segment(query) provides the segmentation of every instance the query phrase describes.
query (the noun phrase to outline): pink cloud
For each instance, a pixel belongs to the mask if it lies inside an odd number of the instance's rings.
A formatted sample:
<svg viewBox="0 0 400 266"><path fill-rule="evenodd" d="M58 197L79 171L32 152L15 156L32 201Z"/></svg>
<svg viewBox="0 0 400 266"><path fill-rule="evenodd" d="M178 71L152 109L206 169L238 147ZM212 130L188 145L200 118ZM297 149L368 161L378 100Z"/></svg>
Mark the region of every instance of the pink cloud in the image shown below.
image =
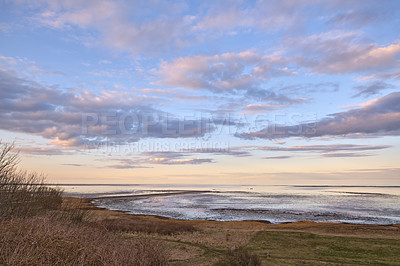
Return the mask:
<svg viewBox="0 0 400 266"><path fill-rule="evenodd" d="M243 138L256 138L273 139L302 136L305 137L336 136L342 136L358 134L366 135L370 134L387 135L398 135L400 132L400 92L394 92L387 95L368 102L359 106L361 107L338 113L334 113L323 119L314 123L306 123L295 125L275 125L269 126L259 131L239 134L237 136Z"/></svg>
<svg viewBox="0 0 400 266"><path fill-rule="evenodd" d="M257 51L248 50L236 53L227 53L212 55L200 55L176 58L170 62L163 62L160 67L157 73L161 79L160 84L194 90L203 89L221 93L225 92L230 93L234 93L238 91L249 91L257 87L261 83L265 82L273 77L296 75L285 66L284 67L285 59L276 54L265 55Z"/></svg>
<svg viewBox="0 0 400 266"><path fill-rule="evenodd" d="M380 71L385 70L389 70L400 65L399 54L400 56L400 42L395 42L385 46L380 46L375 43L363 43L360 39L360 34L356 32L350 32L333 31L320 34L308 36L307 38L287 40L287 46L290 47L296 44L296 50L298 55L294 55L292 60L302 67L304 67L316 73L336 73L338 74L371 71L376 70Z"/></svg>

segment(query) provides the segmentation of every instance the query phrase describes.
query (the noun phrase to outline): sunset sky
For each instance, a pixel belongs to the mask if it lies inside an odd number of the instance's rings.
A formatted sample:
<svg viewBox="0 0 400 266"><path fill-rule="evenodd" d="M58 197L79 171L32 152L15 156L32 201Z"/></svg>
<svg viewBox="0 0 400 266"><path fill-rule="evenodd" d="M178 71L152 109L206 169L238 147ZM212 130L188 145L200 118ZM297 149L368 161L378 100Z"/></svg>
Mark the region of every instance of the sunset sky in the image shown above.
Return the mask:
<svg viewBox="0 0 400 266"><path fill-rule="evenodd" d="M0 138L2 142L13 142L19 151L23 168L45 174L48 181L56 183L231 184L362 185L400 185L400 0L369 1L365 0L305 1L130 1L58 0L16 1L0 0Z"/></svg>

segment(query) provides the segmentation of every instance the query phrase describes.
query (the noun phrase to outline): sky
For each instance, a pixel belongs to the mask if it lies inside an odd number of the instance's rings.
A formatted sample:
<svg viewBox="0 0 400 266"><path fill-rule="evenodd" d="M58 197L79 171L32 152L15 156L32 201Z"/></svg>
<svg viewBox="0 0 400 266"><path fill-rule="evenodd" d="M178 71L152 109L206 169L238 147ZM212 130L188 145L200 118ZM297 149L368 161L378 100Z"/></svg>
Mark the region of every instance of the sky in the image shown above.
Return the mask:
<svg viewBox="0 0 400 266"><path fill-rule="evenodd" d="M0 138L3 143L13 143L20 154L20 165L27 170L43 173L51 183L178 184L305 185L400 185L400 1L334 0L184 1L32 0L0 0Z"/></svg>

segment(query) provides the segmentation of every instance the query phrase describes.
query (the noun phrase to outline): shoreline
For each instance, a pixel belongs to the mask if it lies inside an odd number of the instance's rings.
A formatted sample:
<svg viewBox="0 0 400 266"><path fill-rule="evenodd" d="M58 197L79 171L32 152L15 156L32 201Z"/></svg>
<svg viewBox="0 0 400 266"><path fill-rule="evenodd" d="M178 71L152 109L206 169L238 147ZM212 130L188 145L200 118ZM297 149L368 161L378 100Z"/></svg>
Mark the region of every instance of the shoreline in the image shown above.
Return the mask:
<svg viewBox="0 0 400 266"><path fill-rule="evenodd" d="M118 210L111 210L97 206L93 203L91 198L63 197L69 201L80 202L85 210L89 211L95 220L117 219L126 221L131 220L149 222L166 222L176 224L183 224L192 225L197 228L204 229L241 230L257 230L295 232L307 232L320 235L347 236L400 239L400 224L390 224L386 225L376 224L337 223L325 222L316 222L304 220L300 221L279 223L273 224L268 221L256 220L219 221L215 220L190 220L176 219L158 215L131 214L127 212Z"/></svg>
<svg viewBox="0 0 400 266"><path fill-rule="evenodd" d="M234 220L236 219L216 219L198 218L200 219L181 218L168 216L164 216L161 214L136 214L132 213L128 210L120 210L116 209L114 210L106 208L108 207L97 206L94 201L98 200L109 199L113 200L124 199L145 199L151 197L173 196L177 195L194 194L198 194L210 192L215 192L208 190L177 190L173 192L168 192L148 193L132 195L113 195L107 196L89 197L85 197L85 199L89 200L92 204L98 208L103 208L107 210L113 211L117 211L122 212L128 215L151 216L163 217L165 219L184 221L198 220L205 221L237 222L248 221L254 221L272 225L279 224L287 224L299 222L304 221L315 223L325 223L342 224L365 225L395 226L400 224L392 221L392 222L373 223L366 221L368 220L358 222L348 221L332 221L320 219L307 219L307 217L304 219L289 219L289 221L278 221L264 219L247 219L245 218L241 220L240 219ZM231 209L227 208L227 210L238 210L236 209ZM340 215L335 213L331 213L335 215Z"/></svg>

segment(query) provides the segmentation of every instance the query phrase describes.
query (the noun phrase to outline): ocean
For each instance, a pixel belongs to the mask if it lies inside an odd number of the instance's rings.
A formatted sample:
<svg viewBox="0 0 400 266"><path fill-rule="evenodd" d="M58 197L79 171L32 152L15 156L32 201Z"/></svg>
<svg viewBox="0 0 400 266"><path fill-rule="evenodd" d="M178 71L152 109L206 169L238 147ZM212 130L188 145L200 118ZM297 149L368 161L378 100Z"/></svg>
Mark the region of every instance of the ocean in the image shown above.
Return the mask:
<svg viewBox="0 0 400 266"><path fill-rule="evenodd" d="M316 222L332 222L366 224L400 224L400 186L266 186L256 185L252 186L236 185L152 185L130 184L123 185L97 184L80 185L76 184L57 185L63 189L66 196L70 196L92 198L92 202L97 206L112 210L119 210L131 214L157 215L177 219L190 220L194 219L226 221L253 220L264 221L272 223L281 223L305 220Z"/></svg>

